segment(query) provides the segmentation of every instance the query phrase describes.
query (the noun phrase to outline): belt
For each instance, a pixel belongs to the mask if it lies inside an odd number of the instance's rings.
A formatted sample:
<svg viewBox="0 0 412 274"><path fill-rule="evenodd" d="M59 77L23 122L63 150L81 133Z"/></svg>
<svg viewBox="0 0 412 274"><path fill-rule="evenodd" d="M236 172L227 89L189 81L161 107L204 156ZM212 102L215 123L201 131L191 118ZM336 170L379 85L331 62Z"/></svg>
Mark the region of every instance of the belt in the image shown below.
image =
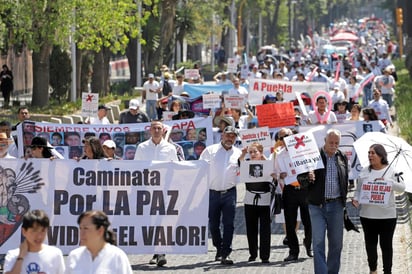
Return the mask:
<svg viewBox="0 0 412 274"><path fill-rule="evenodd" d="M325 203L329 203L337 201L341 201L342 199L342 197L338 197L334 198L325 198Z"/></svg>
<svg viewBox="0 0 412 274"><path fill-rule="evenodd" d="M225 190L216 190L210 189L211 191L221 193L219 194L224 194L230 191L235 189L237 187L233 187Z"/></svg>

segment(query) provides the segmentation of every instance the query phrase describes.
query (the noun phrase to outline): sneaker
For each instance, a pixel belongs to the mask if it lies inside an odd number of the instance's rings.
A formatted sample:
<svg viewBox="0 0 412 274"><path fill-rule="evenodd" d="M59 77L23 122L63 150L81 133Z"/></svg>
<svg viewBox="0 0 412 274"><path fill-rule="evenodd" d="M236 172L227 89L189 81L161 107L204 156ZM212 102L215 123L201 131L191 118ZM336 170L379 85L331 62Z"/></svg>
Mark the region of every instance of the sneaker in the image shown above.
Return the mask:
<svg viewBox="0 0 412 274"><path fill-rule="evenodd" d="M221 261L222 260L222 256L220 251L218 250L216 253L215 257L215 261Z"/></svg>
<svg viewBox="0 0 412 274"><path fill-rule="evenodd" d="M154 254L152 258L149 262L149 264L157 264L157 260L158 256L156 253L155 256Z"/></svg>
<svg viewBox="0 0 412 274"><path fill-rule="evenodd" d="M256 257L251 256L248 258L248 262L252 262L256 261Z"/></svg>
<svg viewBox="0 0 412 274"><path fill-rule="evenodd" d="M225 257L222 257L221 264L228 265L233 265L234 262L233 261L229 256Z"/></svg>
<svg viewBox="0 0 412 274"><path fill-rule="evenodd" d="M296 255L290 255L284 259L284 262L294 262L298 260L298 256Z"/></svg>
<svg viewBox="0 0 412 274"><path fill-rule="evenodd" d="M162 266L166 264L167 262L167 261L164 254L160 255L158 255L157 260L157 266L161 267Z"/></svg>

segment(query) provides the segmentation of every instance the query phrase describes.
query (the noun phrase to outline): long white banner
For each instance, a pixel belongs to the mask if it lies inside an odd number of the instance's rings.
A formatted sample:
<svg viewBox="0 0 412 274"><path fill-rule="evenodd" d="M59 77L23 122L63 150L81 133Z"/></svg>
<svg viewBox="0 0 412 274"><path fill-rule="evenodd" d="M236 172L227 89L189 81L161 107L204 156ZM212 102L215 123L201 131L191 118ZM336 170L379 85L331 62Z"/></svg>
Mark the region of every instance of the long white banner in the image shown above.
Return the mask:
<svg viewBox="0 0 412 274"><path fill-rule="evenodd" d="M209 165L204 161L162 162L136 161L76 160L22 159L1 159L0 164L0 244L0 254L4 254L8 250L19 246L21 238L20 228L22 217L29 209L44 209L51 219L51 226L48 232L48 243L60 247L65 254L79 245L79 234L77 219L80 214L87 210L103 210L108 216L117 235L117 245L129 254L160 254L164 253L185 254L207 253L208 234L207 230L208 214L208 178Z"/></svg>

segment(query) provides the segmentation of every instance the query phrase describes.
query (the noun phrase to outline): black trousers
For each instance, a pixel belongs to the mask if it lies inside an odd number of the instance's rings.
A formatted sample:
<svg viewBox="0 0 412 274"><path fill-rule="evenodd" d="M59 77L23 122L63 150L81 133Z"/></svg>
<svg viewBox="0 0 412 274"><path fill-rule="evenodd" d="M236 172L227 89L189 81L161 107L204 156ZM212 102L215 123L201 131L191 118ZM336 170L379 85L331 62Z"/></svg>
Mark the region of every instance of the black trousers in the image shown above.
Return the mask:
<svg viewBox="0 0 412 274"><path fill-rule="evenodd" d="M306 200L308 192L308 190L296 189L294 186L286 185L283 190L283 201L285 220L286 230L286 234L288 241L289 250L289 254L292 255L298 256L299 252L299 243L298 238L296 232L296 225L297 221L298 209L300 209L300 214L302 223L304 227L304 232L305 236L304 243L305 247L310 249L312 240L312 233L311 222L309 212L308 204Z"/></svg>
<svg viewBox="0 0 412 274"><path fill-rule="evenodd" d="M372 219L360 217L360 219L364 233L365 243L368 260L368 264L371 271L377 270L377 264L378 258L377 249L378 239L380 246L382 252L383 270L385 274L389 274L391 273L393 254L393 244L392 246L393 237L396 225L396 218L386 219Z"/></svg>
<svg viewBox="0 0 412 274"><path fill-rule="evenodd" d="M256 258L258 250L258 234L260 234L259 249L260 250L259 254L261 260L268 260L270 256L271 234L270 206L265 206L249 205L245 204L244 207L245 217L247 236L248 243L250 256Z"/></svg>

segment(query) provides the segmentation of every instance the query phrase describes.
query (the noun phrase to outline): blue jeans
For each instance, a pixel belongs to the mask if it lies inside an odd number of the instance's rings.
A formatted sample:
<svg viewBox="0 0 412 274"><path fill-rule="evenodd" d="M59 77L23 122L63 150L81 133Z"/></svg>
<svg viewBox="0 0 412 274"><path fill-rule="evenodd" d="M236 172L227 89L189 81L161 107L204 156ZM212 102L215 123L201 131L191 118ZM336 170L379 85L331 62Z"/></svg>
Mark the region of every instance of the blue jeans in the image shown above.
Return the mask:
<svg viewBox="0 0 412 274"><path fill-rule="evenodd" d="M311 220L312 228L313 251L314 255L314 266L315 274L327 274L339 273L343 238L343 206L342 201L337 200L321 206L318 206L309 204L309 208ZM326 260L325 253L325 237L326 231L327 229L328 245L328 254Z"/></svg>
<svg viewBox="0 0 412 274"><path fill-rule="evenodd" d="M221 255L223 257L228 257L232 250L231 246L234 232L234 222L236 206L236 186L224 193L219 191L209 190L209 229L212 237L212 241L217 250L217 255ZM220 228L220 222L222 216L223 232L223 238Z"/></svg>
<svg viewBox="0 0 412 274"><path fill-rule="evenodd" d="M389 94L382 94L382 99L384 99L388 104L390 108L393 104L393 100L392 99L393 95Z"/></svg>
<svg viewBox="0 0 412 274"><path fill-rule="evenodd" d="M367 107L370 101L373 99L372 92L371 88L366 88L366 86L363 90L362 107Z"/></svg>
<svg viewBox="0 0 412 274"><path fill-rule="evenodd" d="M157 112L156 107L157 101L155 100L146 100L146 112L150 120L157 120Z"/></svg>

